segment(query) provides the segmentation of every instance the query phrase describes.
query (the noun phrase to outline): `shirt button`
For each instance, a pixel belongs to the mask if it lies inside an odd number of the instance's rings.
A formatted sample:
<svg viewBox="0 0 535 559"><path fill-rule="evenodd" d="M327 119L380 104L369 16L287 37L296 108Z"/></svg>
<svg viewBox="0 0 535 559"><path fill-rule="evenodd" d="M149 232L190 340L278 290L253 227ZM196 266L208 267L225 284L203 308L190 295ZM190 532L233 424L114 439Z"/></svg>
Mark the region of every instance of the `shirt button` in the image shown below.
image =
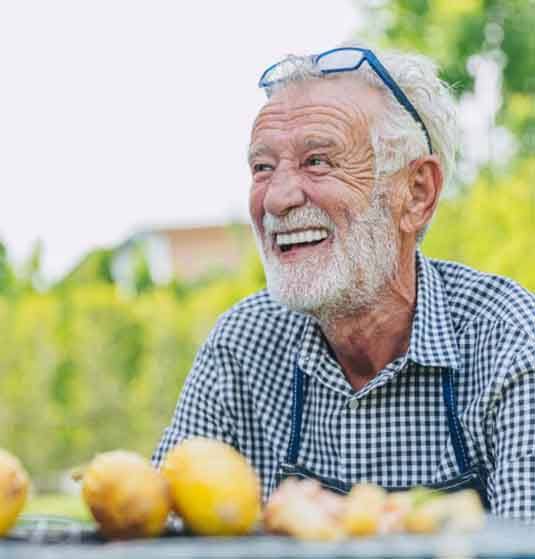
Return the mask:
<svg viewBox="0 0 535 559"><path fill-rule="evenodd" d="M355 400L350 400L348 405L351 410L354 410L358 408L359 404L358 400L354 399Z"/></svg>

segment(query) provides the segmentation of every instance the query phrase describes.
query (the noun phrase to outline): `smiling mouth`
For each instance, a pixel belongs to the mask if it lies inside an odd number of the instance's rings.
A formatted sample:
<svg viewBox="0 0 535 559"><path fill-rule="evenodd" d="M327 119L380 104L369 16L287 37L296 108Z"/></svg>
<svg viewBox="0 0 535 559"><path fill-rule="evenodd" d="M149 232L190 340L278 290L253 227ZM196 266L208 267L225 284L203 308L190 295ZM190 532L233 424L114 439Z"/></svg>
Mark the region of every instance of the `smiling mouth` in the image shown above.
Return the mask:
<svg viewBox="0 0 535 559"><path fill-rule="evenodd" d="M329 233L326 229L320 228L322 229L308 229L295 232L277 233L274 236L275 244L283 254L294 250L298 250L307 247L311 247L322 243L328 238Z"/></svg>
<svg viewBox="0 0 535 559"><path fill-rule="evenodd" d="M318 241L307 242L291 244L280 246L280 249L282 253L286 253L291 251L296 250L307 247L311 247L323 243L323 239Z"/></svg>

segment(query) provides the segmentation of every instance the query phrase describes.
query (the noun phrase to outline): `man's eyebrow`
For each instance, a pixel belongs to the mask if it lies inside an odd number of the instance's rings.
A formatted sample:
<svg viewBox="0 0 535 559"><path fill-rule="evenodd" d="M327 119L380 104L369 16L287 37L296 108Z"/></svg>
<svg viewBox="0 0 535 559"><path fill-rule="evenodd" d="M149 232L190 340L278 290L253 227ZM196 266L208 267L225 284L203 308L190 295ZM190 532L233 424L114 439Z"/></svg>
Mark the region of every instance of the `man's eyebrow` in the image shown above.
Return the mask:
<svg viewBox="0 0 535 559"><path fill-rule="evenodd" d="M272 153L272 150L265 144L258 144L254 145L251 145L248 150L248 154L247 158L250 165L252 160L259 156L263 155L267 153Z"/></svg>
<svg viewBox="0 0 535 559"><path fill-rule="evenodd" d="M305 139L304 145L307 150L319 149L330 148L334 147L337 144L334 140L326 138L310 137Z"/></svg>

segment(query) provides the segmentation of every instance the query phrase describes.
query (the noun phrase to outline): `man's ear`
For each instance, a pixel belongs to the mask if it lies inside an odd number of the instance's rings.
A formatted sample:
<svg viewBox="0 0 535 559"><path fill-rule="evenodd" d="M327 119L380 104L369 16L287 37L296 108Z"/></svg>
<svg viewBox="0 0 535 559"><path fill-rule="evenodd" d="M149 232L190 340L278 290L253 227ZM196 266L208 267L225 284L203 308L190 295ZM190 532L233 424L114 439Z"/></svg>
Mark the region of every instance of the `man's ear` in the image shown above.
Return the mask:
<svg viewBox="0 0 535 559"><path fill-rule="evenodd" d="M438 158L434 155L429 155L413 161L409 164L409 181L403 206L400 224L401 231L408 234L415 234L422 230L431 219L437 205L443 184L443 174Z"/></svg>

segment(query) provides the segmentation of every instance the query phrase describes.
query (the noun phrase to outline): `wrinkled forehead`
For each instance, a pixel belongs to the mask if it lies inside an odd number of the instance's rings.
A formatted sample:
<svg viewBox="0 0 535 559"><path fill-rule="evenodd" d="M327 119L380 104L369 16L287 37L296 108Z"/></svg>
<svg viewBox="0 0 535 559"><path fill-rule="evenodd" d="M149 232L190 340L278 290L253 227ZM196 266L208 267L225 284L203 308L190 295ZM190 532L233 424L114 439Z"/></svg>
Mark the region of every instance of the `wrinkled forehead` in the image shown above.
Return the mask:
<svg viewBox="0 0 535 559"><path fill-rule="evenodd" d="M380 113L382 109L383 101L382 92L361 81L349 76L339 76L328 79L312 79L296 82L292 82L275 92L259 112L253 124L252 135L253 139L257 133L274 125L292 127L311 119L318 123L338 120L349 128L358 128L361 133L367 130Z"/></svg>

